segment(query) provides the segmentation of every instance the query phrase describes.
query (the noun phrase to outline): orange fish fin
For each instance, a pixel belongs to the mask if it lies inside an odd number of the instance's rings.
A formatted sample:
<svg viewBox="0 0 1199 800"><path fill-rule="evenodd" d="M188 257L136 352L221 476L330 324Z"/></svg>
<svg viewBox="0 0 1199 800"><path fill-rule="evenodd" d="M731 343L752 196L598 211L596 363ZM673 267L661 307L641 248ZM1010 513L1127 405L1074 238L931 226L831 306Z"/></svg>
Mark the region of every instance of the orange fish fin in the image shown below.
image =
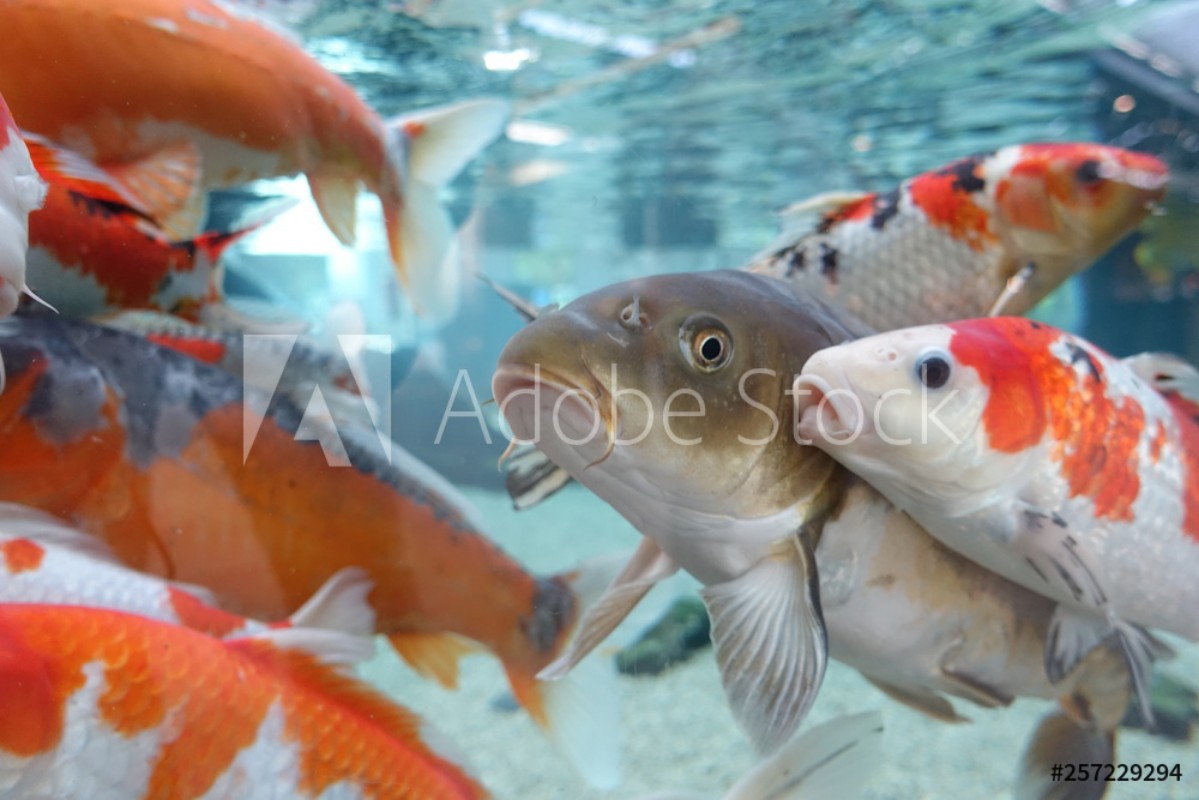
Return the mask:
<svg viewBox="0 0 1199 800"><path fill-rule="evenodd" d="M356 241L357 201L360 183L357 178L344 172L318 171L308 175L310 189L319 211L328 228L343 245L352 246Z"/></svg>
<svg viewBox="0 0 1199 800"><path fill-rule="evenodd" d="M148 215L159 223L166 237L173 240L183 240L196 236L201 230L206 212L206 200L201 181L201 155L195 145L186 139L150 152L139 160L115 164L103 164L104 168L125 191L137 198Z"/></svg>
<svg viewBox="0 0 1199 800"><path fill-rule="evenodd" d="M1115 734L1077 726L1065 714L1053 713L1043 718L1034 732L1021 758L1012 796L1022 798L1085 800L1098 800L1104 796L1109 784L1097 777L1090 781L1079 781L1063 784L1052 779L1053 767L1062 763L1081 764L1111 763L1115 761ZM1063 786L1071 787L1063 791Z"/></svg>
<svg viewBox="0 0 1199 800"><path fill-rule="evenodd" d="M504 665L514 695L555 746L589 785L595 788L614 788L621 780L621 731L616 672L611 658L592 657L581 660L566 673L550 681L538 680L536 671L515 663ZM589 607L605 601L599 600L621 572L621 567L631 560L626 552L616 555L604 555L585 561L576 568L552 579L568 587L575 601L576 618L571 626L561 631L553 652L548 655L548 660L555 660L567 653ZM653 558L639 550L642 560L653 562Z"/></svg>
<svg viewBox="0 0 1199 800"><path fill-rule="evenodd" d="M37 134L23 133L22 135L36 169L43 179L72 193L104 205L116 213L153 222L150 210L146 204L112 175L76 152L60 146Z"/></svg>
<svg viewBox="0 0 1199 800"><path fill-rule="evenodd" d="M458 663L461 658L480 650L480 646L469 640L451 633L430 633L407 632L394 634L388 637L395 650L412 669L422 676L436 681L445 688L455 690L458 684Z"/></svg>

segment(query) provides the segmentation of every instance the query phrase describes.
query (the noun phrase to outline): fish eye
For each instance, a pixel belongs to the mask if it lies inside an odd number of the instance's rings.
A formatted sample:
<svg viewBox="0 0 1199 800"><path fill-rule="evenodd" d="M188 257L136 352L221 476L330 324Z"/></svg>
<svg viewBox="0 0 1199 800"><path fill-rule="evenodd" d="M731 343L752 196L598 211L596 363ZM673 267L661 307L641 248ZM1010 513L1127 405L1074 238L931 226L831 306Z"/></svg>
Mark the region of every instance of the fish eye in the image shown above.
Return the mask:
<svg viewBox="0 0 1199 800"><path fill-rule="evenodd" d="M696 367L705 372L714 372L728 364L732 357L733 349L731 337L725 329L712 319L698 321L698 324L685 326L684 331L693 331L688 337L684 332L683 343L685 353Z"/></svg>
<svg viewBox="0 0 1199 800"><path fill-rule="evenodd" d="M941 351L936 350L924 354L917 359L915 369L917 378L925 386L931 389L939 389L948 383L952 372L949 357Z"/></svg>

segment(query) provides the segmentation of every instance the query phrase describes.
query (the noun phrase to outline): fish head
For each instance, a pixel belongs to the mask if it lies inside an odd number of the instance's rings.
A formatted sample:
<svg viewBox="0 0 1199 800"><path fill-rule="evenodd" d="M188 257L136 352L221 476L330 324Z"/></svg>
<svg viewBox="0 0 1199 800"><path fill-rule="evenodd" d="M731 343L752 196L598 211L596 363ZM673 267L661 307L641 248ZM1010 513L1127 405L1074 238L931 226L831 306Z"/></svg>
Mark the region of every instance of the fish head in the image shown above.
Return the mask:
<svg viewBox="0 0 1199 800"><path fill-rule="evenodd" d="M955 508L1002 483L1005 474L993 467L981 429L990 394L976 370L961 359L954 348L955 329L946 325L932 325L890 332L838 345L816 353L806 362L794 387L799 437L822 449L876 487L898 505L908 510L929 502Z"/></svg>
<svg viewBox="0 0 1199 800"><path fill-rule="evenodd" d="M768 516L789 508L827 480L835 465L819 451L795 444L788 392L801 364L816 350L861 333L845 317L782 282L745 272L721 271L656 276L613 285L581 297L558 311L544 314L515 335L503 350L493 381L493 393L515 437L533 442L555 462L622 512L644 533L648 505L680 515L710 514L725 519Z"/></svg>
<svg viewBox="0 0 1199 800"><path fill-rule="evenodd" d="M1027 144L999 151L992 164L994 192L999 228L1025 260L1035 261L1040 271L1057 272L1056 283L1087 265L1132 230L1164 197L1169 176L1167 166L1156 157L1116 147L1090 143Z"/></svg>
<svg viewBox="0 0 1199 800"><path fill-rule="evenodd" d="M41 206L46 194L46 186L38 174L25 144L4 100L0 96L0 316L7 316L15 310L22 291L26 288L26 254L28 246L28 215Z"/></svg>

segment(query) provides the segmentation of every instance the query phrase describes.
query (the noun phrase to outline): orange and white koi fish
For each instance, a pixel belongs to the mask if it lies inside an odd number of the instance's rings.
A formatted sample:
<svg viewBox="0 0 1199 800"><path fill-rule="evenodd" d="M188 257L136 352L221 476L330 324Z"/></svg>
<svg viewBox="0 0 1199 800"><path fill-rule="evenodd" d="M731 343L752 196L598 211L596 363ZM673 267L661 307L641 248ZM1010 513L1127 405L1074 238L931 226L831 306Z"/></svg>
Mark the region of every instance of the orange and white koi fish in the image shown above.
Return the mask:
<svg viewBox="0 0 1199 800"><path fill-rule="evenodd" d="M148 0L98 5L87 0L13 0L0 7L0 24L9 43L0 54L0 87L24 128L70 148L115 175L150 206L151 214L176 240L196 236L203 218L204 190L304 172L326 223L339 240L350 245L355 239L356 201L360 184L380 197L391 257L416 309L434 317L449 317L457 307L459 275L451 247L453 227L436 194L473 157L503 131L508 105L500 100L479 100L430 109L385 123L352 89L286 37L207 0ZM200 164L198 181L181 180L176 165Z"/></svg>
<svg viewBox="0 0 1199 800"><path fill-rule="evenodd" d="M187 240L173 242L151 217L147 206L116 178L79 156L32 133L24 136L40 174L50 187L43 208L30 215L28 269L31 282L38 287L39 296L62 313L73 316L92 316L132 309L156 310L198 321L223 300L221 256L228 247L294 205L294 199L267 201L248 211L231 230L208 231Z"/></svg>
<svg viewBox="0 0 1199 800"><path fill-rule="evenodd" d="M1115 630L1131 667L1142 708L1146 708L1146 663L1156 645L1140 626L1159 628L1199 641L1199 443L1199 424L1139 376L1138 370L1071 334L1023 318L995 318L900 330L832 347L812 355L794 384L799 433L876 487L945 544L982 565L1058 602L1045 646L1046 671L1056 682L1097 642Z"/></svg>
<svg viewBox="0 0 1199 800"><path fill-rule="evenodd" d="M26 291L26 257L28 242L28 216L43 203L46 191L45 185L39 177L19 130L2 95L0 95L0 316L7 316L15 311L21 294Z"/></svg>
<svg viewBox="0 0 1199 800"><path fill-rule="evenodd" d="M129 569L119 563L101 541L84 534L39 511L9 503L0 503L0 603L30 603L86 606L127 612L190 628L220 638L249 635L280 627L312 627L373 636L375 615L365 599L372 586L359 568L347 568L334 575L309 601L284 622L265 624L233 614L215 606L210 592L202 588L174 583Z"/></svg>
<svg viewBox="0 0 1199 800"><path fill-rule="evenodd" d="M129 800L133 798L261 797L330 798L483 798L488 794L480 783L430 744L421 720L327 662L361 657L360 639L325 631L293 629L222 641L189 629L114 610L31 604L0 604L0 763L0 798L54 797L58 800Z"/></svg>
<svg viewBox="0 0 1199 800"><path fill-rule="evenodd" d="M469 502L442 478L373 431L314 418L282 391L268 397L220 369L128 333L52 315L18 315L0 323L0 347L9 368L9 388L0 395L0 448L12 456L0 470L0 499L40 509L105 542L121 563L143 572L207 588L225 610L263 621L284 620L343 568L361 568L374 586L366 601L375 613L376 628L417 671L454 687L459 657L484 648L502 661L515 697L590 780L611 786L618 770L618 711L609 698L615 676L610 664L595 664L566 685L540 683L534 676L563 651L580 619L588 586L605 581L607 563L597 563L557 576L538 577L528 572L486 538Z"/></svg>
<svg viewBox="0 0 1199 800"><path fill-rule="evenodd" d="M1165 164L1149 155L1091 143L1018 144L962 159L910 179L887 193L825 194L791 208L792 230L748 266L751 270L794 281L807 290L837 302L877 330L979 317L994 313L1021 314L1128 234L1164 195L1168 174Z"/></svg>

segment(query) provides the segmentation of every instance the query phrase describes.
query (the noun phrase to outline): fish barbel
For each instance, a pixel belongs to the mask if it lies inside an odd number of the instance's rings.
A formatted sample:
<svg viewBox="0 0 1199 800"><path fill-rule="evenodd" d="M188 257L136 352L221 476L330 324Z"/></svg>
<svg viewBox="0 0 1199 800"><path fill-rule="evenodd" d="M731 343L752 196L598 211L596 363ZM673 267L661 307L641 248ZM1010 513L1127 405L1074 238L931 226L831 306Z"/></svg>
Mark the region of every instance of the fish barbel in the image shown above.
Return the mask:
<svg viewBox="0 0 1199 800"><path fill-rule="evenodd" d="M1199 490L1199 426L1184 410L1169 402L1129 364L1117 360L1078 337L1027 319L1002 317L904 329L832 347L812 355L795 384L799 434L867 480L945 544L977 562L1059 602L1044 652L1048 674L1056 681L1098 640L1116 631L1126 652L1145 708L1145 661L1154 644L1140 626L1165 629L1194 641L1199 639Z"/></svg>
<svg viewBox="0 0 1199 800"><path fill-rule="evenodd" d="M0 53L0 85L23 128L71 149L116 175L150 206L151 215L178 240L199 234L206 190L237 185L258 179L305 174L326 224L343 244L354 243L357 193L363 184L382 204L391 259L417 310L436 318L449 318L457 308L461 268L450 260L453 228L437 191L501 133L508 115L507 103L489 98L429 109L385 122L348 86L287 37L205 0L140 0L102 5L86 0L9 0L0 9L7 44Z"/></svg>
<svg viewBox="0 0 1199 800"><path fill-rule="evenodd" d="M598 664L573 685L559 687L539 682L534 676L562 652L579 618L586 586L605 565L587 565L559 576L534 577L484 537L469 503L450 485L397 446L388 451L375 432L330 423L301 412L284 391L271 398L218 369L134 335L87 323L43 315L13 317L0 325L0 349L10 370L10 387L0 395L0 440L11 457L0 470L0 499L41 509L102 540L122 563L142 572L205 587L224 610L267 622L286 619L342 568L361 568L374 586L366 601L375 614L375 627L419 673L454 687L459 657L482 647L501 660L516 698L591 781L611 784L617 770L617 713L607 694L615 675Z"/></svg>
<svg viewBox="0 0 1199 800"><path fill-rule="evenodd" d="M4 604L0 606L0 707L0 797L20 800L39 796L59 800L115 800L214 797L275 798L484 798L489 794L462 768L426 742L422 720L323 660L344 643L334 632L292 629L223 641L183 627L108 609L32 604Z"/></svg>
<svg viewBox="0 0 1199 800"><path fill-rule="evenodd" d="M788 209L790 230L746 268L787 280L842 306L878 330L985 316L991 313L1022 314L1060 284L1091 263L1132 230L1165 194L1168 167L1152 156L1115 147L1089 143L1019 144L965 158L909 179L890 192L822 195Z"/></svg>
<svg viewBox="0 0 1199 800"><path fill-rule="evenodd" d="M859 322L784 282L742 271L653 276L608 287L541 316L514 336L501 355L493 382L493 394L516 436L531 441L619 512L645 536L637 554L583 621L580 636L566 656L543 675L563 675L579 656L598 645L655 583L682 567L703 582L718 665L733 714L759 749L768 751L798 726L821 682L825 651L858 669L892 696L939 719L959 719L946 694L988 707L1004 706L1017 696L1058 698L1072 723L1067 729L1105 753L1131 693L1131 679L1119 651L1105 641L1057 686L1050 682L1043 667L1043 646L1054 603L969 561L937 542L884 498L817 449L793 440L791 382L811 353L865 333ZM1064 746L1060 737L1048 737L1047 749Z"/></svg>

